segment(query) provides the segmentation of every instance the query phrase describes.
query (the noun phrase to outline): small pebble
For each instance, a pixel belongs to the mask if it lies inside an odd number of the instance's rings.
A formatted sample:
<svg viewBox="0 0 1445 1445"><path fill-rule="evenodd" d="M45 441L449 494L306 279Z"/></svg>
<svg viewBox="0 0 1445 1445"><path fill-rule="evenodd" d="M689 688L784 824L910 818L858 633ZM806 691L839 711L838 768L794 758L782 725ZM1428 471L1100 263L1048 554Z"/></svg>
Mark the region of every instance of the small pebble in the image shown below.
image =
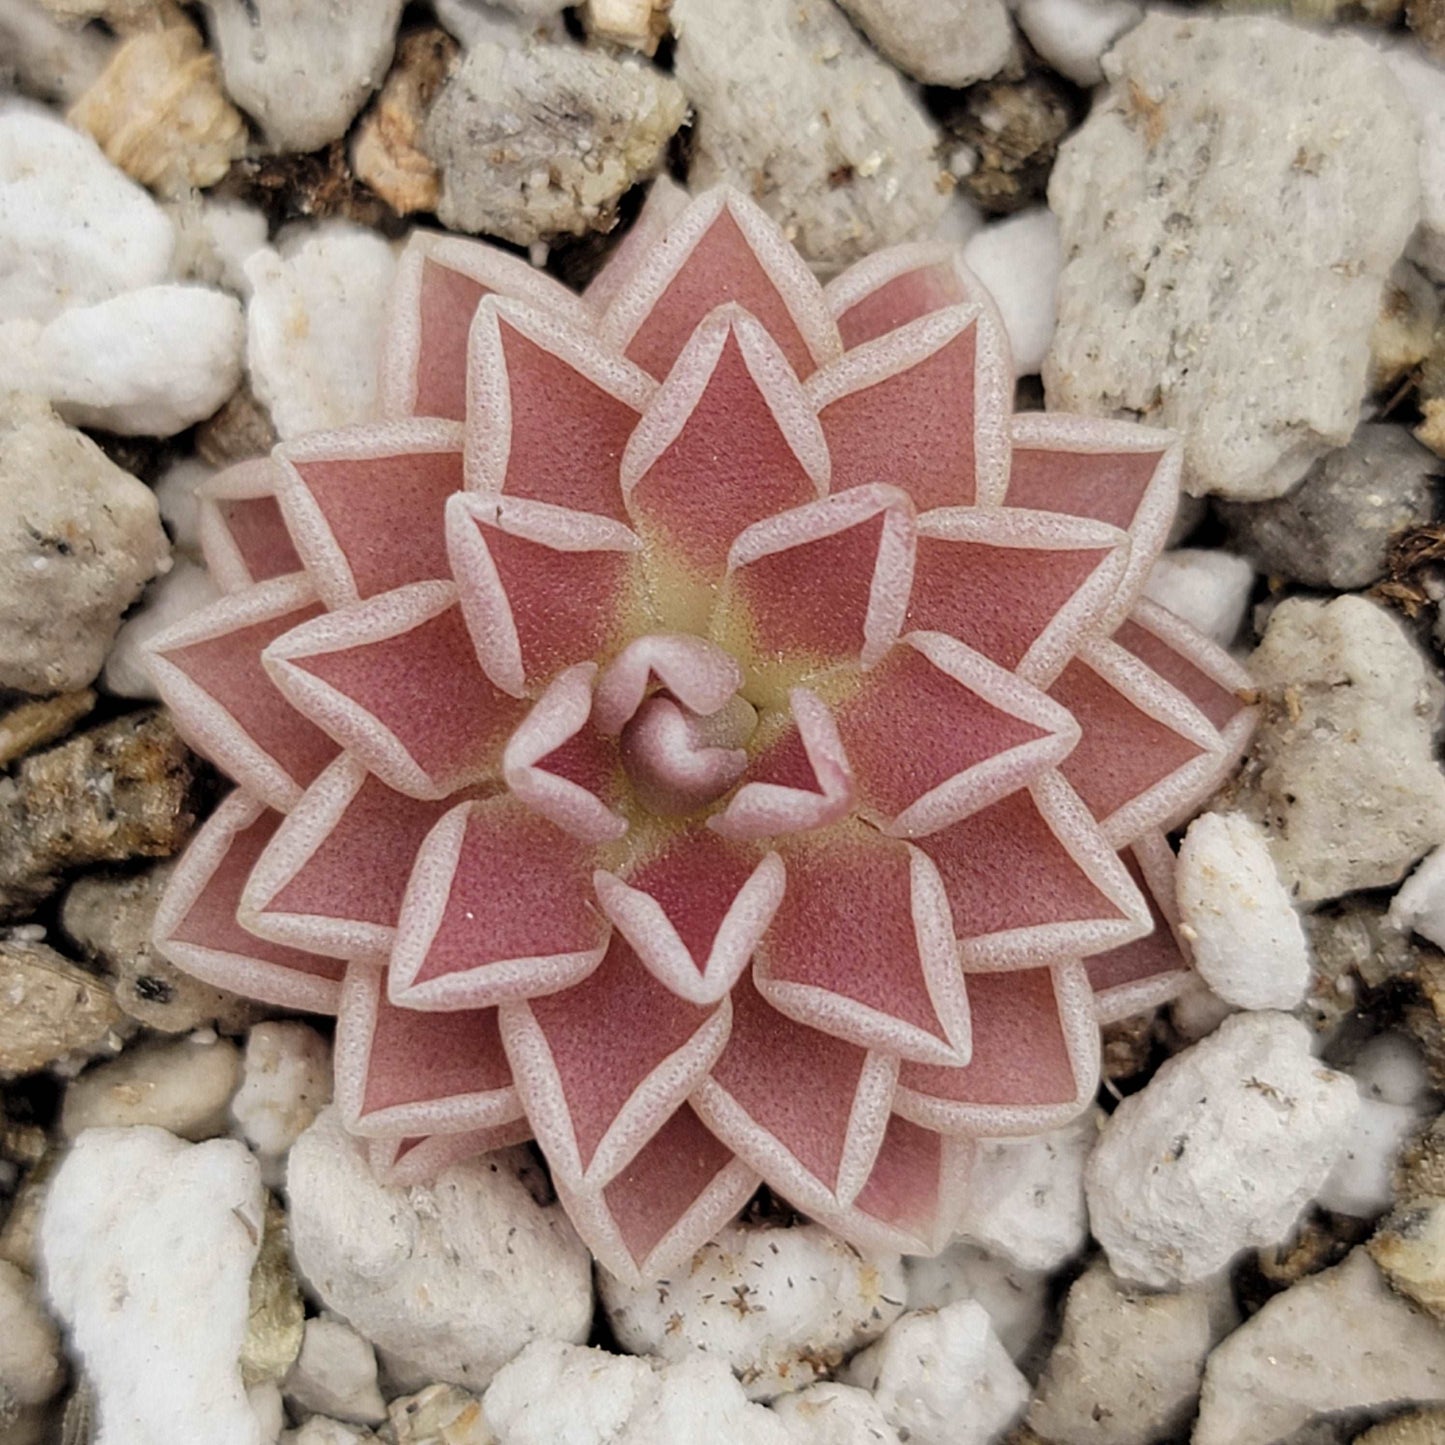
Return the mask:
<svg viewBox="0 0 1445 1445"><path fill-rule="evenodd" d="M1400 1402L1437 1403L1445 1400L1445 1329L1392 1292L1365 1251L1359 1248L1339 1266L1308 1277L1270 1300L1257 1314L1213 1351L1206 1369L1192 1445L1274 1445L1321 1414L1393 1410Z"/></svg>
<svg viewBox="0 0 1445 1445"><path fill-rule="evenodd" d="M1206 813L1194 821L1180 847L1176 887L1182 930L1190 944L1197 972L1219 998L1242 1009L1291 1009L1302 1001L1312 980L1309 953L1303 925L1276 870L1263 829L1241 814Z"/></svg>
<svg viewBox="0 0 1445 1445"><path fill-rule="evenodd" d="M347 1135L330 1107L298 1138L288 1157L287 1186L296 1263L318 1299L374 1344L390 1379L404 1390L439 1381L480 1387L530 1339L579 1340L587 1338L592 1316L591 1260L556 1203L539 1204L534 1190L544 1187L535 1165L525 1150L504 1150L449 1168L427 1187L387 1188L376 1181L360 1144Z"/></svg>
<svg viewBox="0 0 1445 1445"><path fill-rule="evenodd" d="M374 412L376 378L395 260L391 247L375 233L341 220L282 235L279 248L259 250L246 261L244 270L253 291L247 310L247 362L253 392L268 410L281 439L370 420Z"/></svg>
<svg viewBox="0 0 1445 1445"><path fill-rule="evenodd" d="M1309 1029L1286 1014L1264 1012L1232 1014L1209 1037L1167 1060L1142 1091L1125 1099L1111 1116L1088 1162L1085 1182L1092 1229L1120 1278L1157 1288L1196 1283L1226 1266L1241 1250L1280 1242L1324 1182L1348 1143L1359 1108L1353 1080L1324 1067L1311 1055Z"/></svg>
<svg viewBox="0 0 1445 1445"><path fill-rule="evenodd" d="M687 1268L659 1281L631 1286L604 1272L598 1277L601 1300L613 1332L626 1350L677 1362L703 1354L728 1362L752 1399L765 1400L809 1384L890 1325L902 1311L906 1297L901 1262L895 1255L867 1258L820 1226L761 1227L738 1223L727 1226L697 1254Z"/></svg>
<svg viewBox="0 0 1445 1445"><path fill-rule="evenodd" d="M909 1445L992 1445L1022 1414L1031 1392L1027 1381L1013 1365L980 1305L963 1299L933 1312L909 1313L895 1323L882 1339L850 1361L842 1377L848 1382L871 1390L886 1419Z"/></svg>
<svg viewBox="0 0 1445 1445"><path fill-rule="evenodd" d="M41 1246L50 1301L65 1324L95 1398L101 1439L136 1442L174 1440L177 1421L204 1422L205 1445L258 1445L263 1427L245 1392L239 1361L248 1323L251 1273L261 1244L265 1197L256 1163L244 1146L227 1140L192 1146L156 1128L92 1129L75 1142L53 1177L41 1226Z"/></svg>
<svg viewBox="0 0 1445 1445"><path fill-rule="evenodd" d="M1243 558L1219 549L1176 548L1162 553L1153 566L1145 586L1145 595L1190 623L1217 644L1228 649L1238 637L1253 589L1256 574L1252 565Z"/></svg>
<svg viewBox="0 0 1445 1445"><path fill-rule="evenodd" d="M935 0L924 8L909 0L840 0L843 8L883 55L910 76L929 84L961 89L998 73L1014 55L1014 38L1007 7L999 0Z"/></svg>
<svg viewBox="0 0 1445 1445"><path fill-rule="evenodd" d="M1030 1270L959 1240L935 1257L905 1257L904 1264L907 1286L907 1306L910 1311L936 1309L960 1299L973 1299L984 1308L997 1335L1014 1362L1025 1369L1051 1320L1050 1275L1046 1270Z"/></svg>
<svg viewBox="0 0 1445 1445"><path fill-rule="evenodd" d="M963 250L963 261L979 278L999 308L1009 339L1015 373L1020 376L1037 374L1048 350L1055 323L1054 292L1063 262L1056 219L1046 207L1034 207L986 226L969 240Z"/></svg>
<svg viewBox="0 0 1445 1445"><path fill-rule="evenodd" d="M282 1387L283 1396L294 1410L328 1416L352 1424L377 1424L387 1419L387 1410L377 1382L377 1362L371 1345L341 1320L317 1316L307 1321L301 1351Z"/></svg>
<svg viewBox="0 0 1445 1445"><path fill-rule="evenodd" d="M82 1131L97 1127L152 1125L193 1142L212 1138L227 1131L227 1107L240 1079L240 1054L234 1045L211 1034L178 1040L143 1043L127 1050L121 1057L90 1069L67 1086L61 1117L61 1131L66 1138L75 1139Z"/></svg>
<svg viewBox="0 0 1445 1445"><path fill-rule="evenodd" d="M84 1055L109 1050L124 1019L107 981L86 972L43 943L0 940L0 1043L0 1078L35 1072L72 1054Z"/></svg>
<svg viewBox="0 0 1445 1445"><path fill-rule="evenodd" d="M263 1159L275 1161L286 1154L324 1106L332 1100L332 1066L330 1045L314 1028L295 1020L258 1023L248 1034L243 1063L241 1084L231 1103L232 1116L245 1139Z"/></svg>
<svg viewBox="0 0 1445 1445"><path fill-rule="evenodd" d="M871 1393L853 1386L835 1383L818 1383L796 1393L781 1397L772 1407L796 1445L901 1445L900 1439Z"/></svg>

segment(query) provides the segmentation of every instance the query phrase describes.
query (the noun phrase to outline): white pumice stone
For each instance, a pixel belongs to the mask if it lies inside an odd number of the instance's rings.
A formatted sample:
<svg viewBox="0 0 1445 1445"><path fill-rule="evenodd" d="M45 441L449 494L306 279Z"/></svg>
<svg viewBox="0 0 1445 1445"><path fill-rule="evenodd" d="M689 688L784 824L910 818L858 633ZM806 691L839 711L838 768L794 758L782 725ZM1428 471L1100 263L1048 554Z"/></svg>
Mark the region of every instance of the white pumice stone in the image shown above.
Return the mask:
<svg viewBox="0 0 1445 1445"><path fill-rule="evenodd" d="M706 1355L726 1361L740 1378L750 1398L766 1400L811 1383L838 1361L886 1329L904 1308L905 1288L899 1256L866 1257L821 1226L761 1227L738 1223L728 1226L698 1252L688 1266L659 1281L632 1286L603 1271L598 1279L602 1303L617 1339L627 1350L675 1361Z"/></svg>
<svg viewBox="0 0 1445 1445"><path fill-rule="evenodd" d="M1292 1009L1304 999L1312 978L1309 949L1301 920L1278 873L1263 828L1241 813L1204 813L1192 823L1180 849L1176 885L1182 929L1191 946L1196 969L1217 997L1244 1009Z"/></svg>
<svg viewBox="0 0 1445 1445"><path fill-rule="evenodd" d="M248 1399L239 1362L248 1327L250 1280L262 1237L265 1197L258 1166L244 1146L228 1140L191 1145L155 1127L90 1129L74 1143L52 1179L41 1221L40 1247L51 1304L66 1325L96 1399L99 1445L139 1445L176 1439L177 1422L185 1422L186 1436L213 1445L264 1445L267 1426Z"/></svg>
<svg viewBox="0 0 1445 1445"><path fill-rule="evenodd" d="M1282 1241L1347 1147L1360 1108L1353 1080L1322 1065L1312 1056L1308 1027L1288 1015L1270 1012L1232 1014L1210 1036L1166 1061L1142 1091L1125 1099L1111 1116L1089 1160L1085 1180L1092 1229L1120 1278L1158 1289L1197 1282L1225 1267L1241 1250Z"/></svg>
<svg viewBox="0 0 1445 1445"><path fill-rule="evenodd" d="M909 1445L992 1445L1020 1418L1031 1394L1028 1382L1015 1367L994 1332L983 1308L974 1301L958 1301L934 1312L908 1313L880 1341L851 1360L843 1375L847 1381L872 1391L886 1419Z"/></svg>

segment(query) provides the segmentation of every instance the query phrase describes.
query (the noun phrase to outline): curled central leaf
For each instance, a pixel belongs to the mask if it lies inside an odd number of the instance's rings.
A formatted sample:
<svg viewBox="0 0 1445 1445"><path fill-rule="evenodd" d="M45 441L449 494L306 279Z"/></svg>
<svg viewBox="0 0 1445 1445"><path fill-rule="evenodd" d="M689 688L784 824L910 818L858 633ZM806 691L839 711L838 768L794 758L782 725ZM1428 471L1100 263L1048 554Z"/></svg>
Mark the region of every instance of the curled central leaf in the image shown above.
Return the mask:
<svg viewBox="0 0 1445 1445"><path fill-rule="evenodd" d="M698 717L665 693L646 698L621 733L621 758L640 804L650 811L663 816L686 816L721 798L745 772L749 756L743 745L756 726L756 712L738 695L711 717Z"/></svg>

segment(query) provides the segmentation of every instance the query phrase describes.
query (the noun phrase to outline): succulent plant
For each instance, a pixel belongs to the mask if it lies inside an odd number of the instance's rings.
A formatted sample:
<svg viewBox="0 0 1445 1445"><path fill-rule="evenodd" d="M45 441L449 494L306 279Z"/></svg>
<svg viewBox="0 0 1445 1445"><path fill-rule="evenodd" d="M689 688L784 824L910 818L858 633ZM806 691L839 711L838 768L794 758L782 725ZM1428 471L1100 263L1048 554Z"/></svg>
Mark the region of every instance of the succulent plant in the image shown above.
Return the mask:
<svg viewBox="0 0 1445 1445"><path fill-rule="evenodd" d="M204 551L226 597L153 643L153 674L188 738L238 783L179 864L157 922L167 955L210 982L283 1006L337 1013L336 1088L346 1122L389 1178L412 1182L462 1156L535 1136L575 1226L608 1268L636 1279L674 1268L736 1211L762 1182L860 1246L931 1251L949 1238L977 1138L1047 1130L1087 1106L1099 1082L1099 1023L1166 998L1184 977L1164 828L1187 816L1228 772L1252 726L1241 672L1212 644L1140 594L1177 508L1179 451L1168 436L1127 423L1011 410L1012 369L993 304L945 247L909 246L878 254L822 287L765 215L727 189L688 202L661 182L635 228L582 297L486 244L416 232L401 257L374 422L290 442L209 482L203 500Z"/></svg>

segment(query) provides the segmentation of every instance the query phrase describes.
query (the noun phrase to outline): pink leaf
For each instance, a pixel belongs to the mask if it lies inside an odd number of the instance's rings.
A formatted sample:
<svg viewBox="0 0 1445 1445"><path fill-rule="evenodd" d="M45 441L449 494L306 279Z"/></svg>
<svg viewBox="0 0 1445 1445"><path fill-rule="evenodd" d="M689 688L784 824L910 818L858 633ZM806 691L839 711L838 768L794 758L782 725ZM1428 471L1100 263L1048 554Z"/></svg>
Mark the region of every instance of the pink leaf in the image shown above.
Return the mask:
<svg viewBox="0 0 1445 1445"><path fill-rule="evenodd" d="M237 592L257 583L298 572L303 565L286 527L276 493L280 468L270 458L258 458L232 466L201 484L195 491L200 545L213 579L223 592Z"/></svg>
<svg viewBox="0 0 1445 1445"><path fill-rule="evenodd" d="M222 803L193 841L173 873L156 914L153 935L167 957L192 974L213 985L275 1005L321 1013L337 1012L344 963L262 939L245 929L237 920L238 905L252 869L283 820L258 801L238 791Z"/></svg>

